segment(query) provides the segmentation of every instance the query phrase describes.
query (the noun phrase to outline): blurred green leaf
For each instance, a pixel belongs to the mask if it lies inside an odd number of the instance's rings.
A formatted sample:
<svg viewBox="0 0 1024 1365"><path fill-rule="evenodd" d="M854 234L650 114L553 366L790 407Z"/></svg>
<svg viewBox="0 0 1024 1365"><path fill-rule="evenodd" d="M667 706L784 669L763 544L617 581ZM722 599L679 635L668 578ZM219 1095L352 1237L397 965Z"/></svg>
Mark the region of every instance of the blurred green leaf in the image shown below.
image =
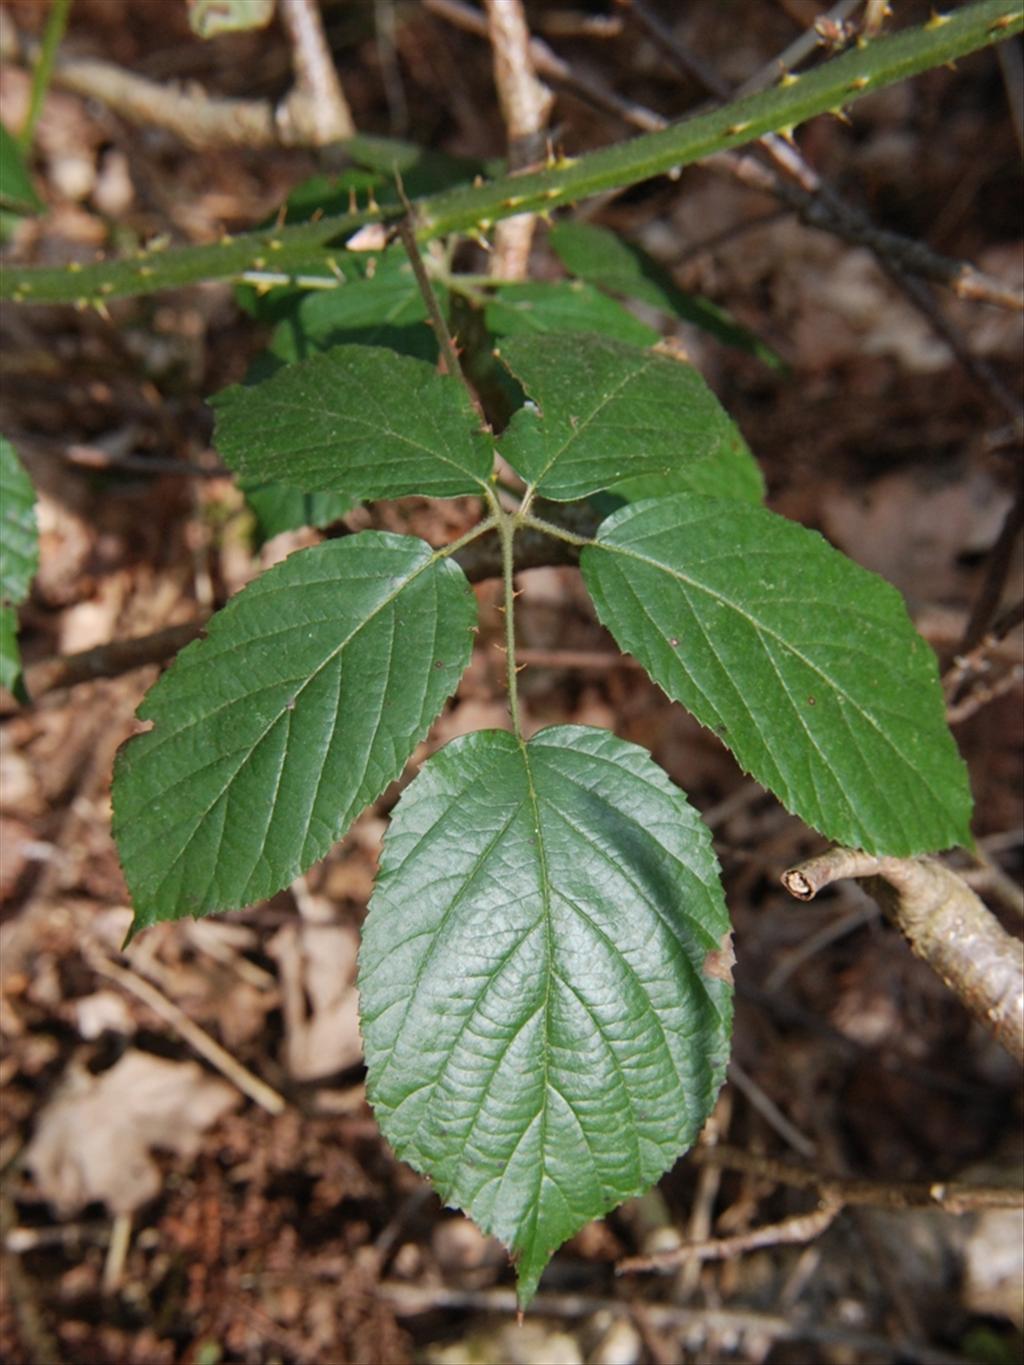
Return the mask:
<svg viewBox="0 0 1024 1365"><path fill-rule="evenodd" d="M0 122L0 208L21 213L37 213L43 206L34 189L24 156L17 142L4 125Z"/></svg>
<svg viewBox="0 0 1024 1365"><path fill-rule="evenodd" d="M611 231L592 224L561 220L551 230L550 239L553 248L569 272L609 292L640 300L698 327L725 343L753 354L772 367L780 367L782 363L775 351L713 302L680 290L668 272L640 248L623 240Z"/></svg>

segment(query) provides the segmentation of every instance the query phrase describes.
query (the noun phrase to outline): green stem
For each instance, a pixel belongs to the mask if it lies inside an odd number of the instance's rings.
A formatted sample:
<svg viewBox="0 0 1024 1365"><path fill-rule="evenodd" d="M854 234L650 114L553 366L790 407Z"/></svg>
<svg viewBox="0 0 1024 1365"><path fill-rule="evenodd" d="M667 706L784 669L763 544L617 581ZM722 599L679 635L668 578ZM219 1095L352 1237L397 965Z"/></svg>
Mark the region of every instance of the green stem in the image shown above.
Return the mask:
<svg viewBox="0 0 1024 1365"><path fill-rule="evenodd" d="M72 0L52 0L40 51L34 68L28 112L17 139L22 151L27 153L31 147L35 128L49 87L56 53L66 28Z"/></svg>
<svg viewBox="0 0 1024 1365"><path fill-rule="evenodd" d="M420 200L414 205L417 237L421 242L459 232L485 232L498 220L523 212L543 212L603 191L624 188L774 132L785 133L813 116L844 108L862 96L1016 34L1024 28L1024 9L1018 0L979 0L947 16L937 17L922 26L877 39L834 58L802 76L653 133L572 160L564 159L536 173L510 176L479 186L457 189ZM341 245L356 228L371 220L394 221L404 210L398 207L323 219L317 223L251 234L220 245L185 248L140 260L105 262L76 270L9 268L0 282L0 298L42 302L73 302L94 306L111 297L144 293L206 279L235 277L247 270L307 268L319 253Z"/></svg>
<svg viewBox="0 0 1024 1365"><path fill-rule="evenodd" d="M517 519L519 525L535 530L575 546L584 547L594 543L594 538L579 535L570 531L563 527L538 517L528 512L525 500Z"/></svg>
<svg viewBox="0 0 1024 1365"><path fill-rule="evenodd" d="M482 521L478 523L462 536L434 551L433 562L450 557L458 552L496 527L500 528L500 524L497 516L492 514Z"/></svg>
<svg viewBox="0 0 1024 1365"><path fill-rule="evenodd" d="M508 513L501 508L496 496L492 492L490 499L492 510L492 519L497 526L502 551L502 573L504 593L505 641L508 703L515 736L521 743L522 735L518 702L518 687L514 611L515 590L514 585L514 536L520 524L520 512Z"/></svg>

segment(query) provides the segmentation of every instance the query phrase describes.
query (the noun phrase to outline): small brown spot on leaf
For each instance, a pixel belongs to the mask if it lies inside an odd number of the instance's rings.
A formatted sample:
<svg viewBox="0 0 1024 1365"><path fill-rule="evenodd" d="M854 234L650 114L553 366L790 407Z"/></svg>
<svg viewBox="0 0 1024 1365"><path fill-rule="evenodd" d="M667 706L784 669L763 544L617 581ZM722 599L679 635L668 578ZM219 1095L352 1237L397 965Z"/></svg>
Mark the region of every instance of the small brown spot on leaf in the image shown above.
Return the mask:
<svg viewBox="0 0 1024 1365"><path fill-rule="evenodd" d="M733 951L731 931L726 931L720 940L718 948L709 951L706 956L702 968L702 974L707 977L724 981L727 985L731 985L733 978L732 969L735 962L735 956Z"/></svg>

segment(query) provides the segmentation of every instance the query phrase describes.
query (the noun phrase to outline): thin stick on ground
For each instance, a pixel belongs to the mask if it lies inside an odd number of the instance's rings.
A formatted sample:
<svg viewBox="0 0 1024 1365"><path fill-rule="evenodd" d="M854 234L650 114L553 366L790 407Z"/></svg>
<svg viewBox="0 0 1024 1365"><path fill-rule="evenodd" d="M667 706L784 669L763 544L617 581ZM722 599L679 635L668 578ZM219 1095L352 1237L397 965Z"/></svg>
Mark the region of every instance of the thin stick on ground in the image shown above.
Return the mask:
<svg viewBox="0 0 1024 1365"><path fill-rule="evenodd" d="M95 948L87 952L88 963L95 971L113 981L143 1002L175 1030L180 1037L242 1092L272 1115L282 1114L287 1106L282 1096L239 1062L170 1000L136 973L115 963Z"/></svg>
<svg viewBox="0 0 1024 1365"><path fill-rule="evenodd" d="M731 1259L753 1250L788 1244L801 1244L814 1240L828 1228L842 1210L843 1202L827 1195L819 1209L754 1228L746 1232L723 1238L711 1238L685 1243L674 1249L648 1255L625 1258L616 1265L616 1274L647 1272L668 1273L687 1263Z"/></svg>
<svg viewBox="0 0 1024 1365"><path fill-rule="evenodd" d="M687 1329L750 1335L759 1341L794 1340L841 1344L858 1351L871 1352L880 1360L927 1360L930 1365L963 1365L963 1358L918 1341L897 1340L795 1312L784 1315L739 1309L686 1307L644 1301L643 1312L652 1326L669 1331ZM403 1281L383 1280L376 1289L400 1318L442 1310L517 1315L520 1307L514 1289L454 1289L438 1286L417 1286ZM600 1313L631 1317L635 1306L630 1300L608 1296L542 1292L531 1302L531 1313L539 1319L547 1317L568 1320L588 1318Z"/></svg>
<svg viewBox="0 0 1024 1365"><path fill-rule="evenodd" d="M780 1137L795 1150L807 1158L814 1158L816 1149L814 1145L786 1116L774 1102L734 1058L729 1065L728 1074L729 1079Z"/></svg>
<svg viewBox="0 0 1024 1365"><path fill-rule="evenodd" d="M837 1177L781 1159L774 1158L726 1144L696 1146L687 1158L696 1164L742 1172L767 1181L792 1187L818 1191L822 1198L832 1196L846 1205L899 1210L917 1208L939 1208L951 1214L960 1214L994 1208L1024 1209L1024 1192L1018 1187L955 1181L889 1181Z"/></svg>

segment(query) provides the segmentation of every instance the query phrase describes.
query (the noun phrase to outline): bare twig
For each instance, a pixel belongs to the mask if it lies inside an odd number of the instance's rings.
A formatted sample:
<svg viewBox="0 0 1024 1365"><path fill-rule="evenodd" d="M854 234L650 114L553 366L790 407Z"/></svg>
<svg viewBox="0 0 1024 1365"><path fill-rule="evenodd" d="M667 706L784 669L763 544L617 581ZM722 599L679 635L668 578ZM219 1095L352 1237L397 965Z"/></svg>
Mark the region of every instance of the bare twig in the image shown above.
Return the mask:
<svg viewBox="0 0 1024 1365"><path fill-rule="evenodd" d="M726 152L707 159L706 166L726 172L749 187L776 197L796 212L804 223L837 236L851 244L865 246L879 257L899 264L908 272L949 287L959 297L988 303L1015 311L1024 310L1024 291L977 270L972 264L938 254L922 242L876 226L866 214L832 194L800 156L781 139L772 147L800 178L801 184L782 181L766 166L749 155Z"/></svg>
<svg viewBox="0 0 1024 1365"><path fill-rule="evenodd" d="M878 906L869 900L868 904L856 906L803 941L774 968L765 981L765 990L770 993L778 991L799 967L827 947L877 918L879 913Z"/></svg>
<svg viewBox="0 0 1024 1365"><path fill-rule="evenodd" d="M1024 919L1024 891L1018 881L1008 875L998 863L993 855L996 850L988 840L980 840L973 852L975 868L962 874L969 885L986 890L991 898L995 900ZM1015 841L1018 845L1021 841L1019 835Z"/></svg>
<svg viewBox="0 0 1024 1365"><path fill-rule="evenodd" d="M460 362L456 348L423 261L416 239L413 224L413 209L399 177L398 190L407 214L398 224L398 234L411 264L418 289L426 307L447 373L463 385L475 410L483 417L481 405Z"/></svg>
<svg viewBox="0 0 1024 1365"><path fill-rule="evenodd" d="M982 1184L954 1181L885 1181L836 1177L789 1162L725 1144L699 1145L688 1154L688 1159L699 1165L739 1171L764 1180L793 1187L818 1191L822 1197L840 1200L843 1204L899 1210L915 1208L939 1208L954 1215L994 1208L1024 1208L1024 1191L1013 1185Z"/></svg>
<svg viewBox="0 0 1024 1365"><path fill-rule="evenodd" d="M784 75L792 71L823 45L822 30L824 24L843 24L861 6L862 0L840 0L795 39L771 62L767 64L739 87L736 93L740 96L754 93L765 88Z"/></svg>
<svg viewBox="0 0 1024 1365"><path fill-rule="evenodd" d="M923 958L1017 1061L1024 1061L1024 944L1010 936L960 877L933 860L880 857L837 847L784 873L781 881L797 899L808 900L836 880L848 877L867 880L867 889L901 931L915 953Z"/></svg>
<svg viewBox="0 0 1024 1365"><path fill-rule="evenodd" d="M960 297L985 302L1019 311L1024 310L1024 292L976 269L973 265L936 253L921 242L876 227L867 216L830 193L807 162L779 136L772 135L762 141L774 160L799 182L787 184L749 156L723 152L707 158L703 165L725 171L747 184L778 197L796 211L806 223L868 248L890 261L898 261L908 271L949 287ZM531 39L531 54L537 73L641 131L658 131L668 126L669 120L652 110L625 99L593 77L580 74L539 39ZM482 38L487 36L486 22L480 11L460 0L424 0L425 8L455 26ZM732 98L730 87L706 64L675 43L679 63L718 99ZM1012 413L1016 427L1020 413Z"/></svg>
<svg viewBox="0 0 1024 1365"><path fill-rule="evenodd" d="M946 712L947 720L950 725L961 724L988 705L1017 688L1024 682L1024 666L1017 665L990 683L976 685L963 700L956 704L948 706Z"/></svg>
<svg viewBox="0 0 1024 1365"><path fill-rule="evenodd" d="M728 1073L729 1079L774 1130L791 1146L803 1156L813 1158L816 1150L814 1145L786 1116L737 1061L734 1057L729 1064Z"/></svg>
<svg viewBox="0 0 1024 1365"><path fill-rule="evenodd" d="M803 1243L813 1240L826 1230L842 1210L843 1201L826 1195L819 1209L755 1228L729 1237L711 1238L685 1243L673 1249L648 1255L625 1258L616 1264L616 1274L650 1271L666 1273L690 1262L730 1259L753 1250L786 1244Z"/></svg>
<svg viewBox="0 0 1024 1365"><path fill-rule="evenodd" d="M316 145L325 145L352 137L357 130L325 37L317 0L279 0L279 14L291 41L296 78L296 94L309 106Z"/></svg>
<svg viewBox="0 0 1024 1365"><path fill-rule="evenodd" d="M702 1242L711 1235L714 1207L720 1189L722 1177L721 1169L709 1164L699 1171L687 1226L689 1243ZM721 1094L702 1132L701 1142L709 1146L717 1146L727 1132L732 1116L733 1107L731 1095L727 1087ZM702 1264L699 1259L692 1259L682 1265L677 1285L684 1298L691 1296L698 1289Z"/></svg>
<svg viewBox="0 0 1024 1365"><path fill-rule="evenodd" d="M534 37L530 39L530 53L535 73L561 86L599 108L616 116L628 125L643 131L658 131L667 126L667 120L643 106L622 97L602 83L576 71L541 40ZM484 39L488 37L487 21L481 11L461 0L423 0L424 8L455 27Z"/></svg>
<svg viewBox="0 0 1024 1365"><path fill-rule="evenodd" d="M534 73L529 32L520 0L485 0L494 60L495 82L507 132L509 171L515 171L539 159L543 149L543 139L553 99L550 91L539 81ZM521 214L502 221L496 226L494 250L489 271L496 279L526 279L530 251L536 219L533 214Z"/></svg>
<svg viewBox="0 0 1024 1365"><path fill-rule="evenodd" d="M139 637L114 640L71 655L47 659L26 668L25 681L29 696L35 700L52 691L101 678L115 677L144 666L162 662L176 653L200 634L208 619L204 616Z"/></svg>
<svg viewBox="0 0 1024 1365"><path fill-rule="evenodd" d="M616 653L608 650L517 648L517 659L519 663L537 667L550 668L594 669L603 671L616 667L631 669L642 669L642 665L630 655Z"/></svg>
<svg viewBox="0 0 1024 1365"><path fill-rule="evenodd" d="M895 1340L795 1313L785 1315L761 1313L754 1310L685 1307L644 1301L643 1312L652 1326L667 1330L691 1329L751 1336L761 1340L801 1340L841 1344L853 1349L870 1352L882 1360L911 1359L926 1361L931 1365L963 1365L963 1359L923 1343ZM385 1280L378 1283L377 1292L389 1302L398 1317L408 1317L443 1309L480 1313L517 1315L520 1309L514 1289L453 1289L437 1286L417 1286L406 1282ZM627 1300L596 1295L540 1293L531 1302L531 1312L539 1318L580 1319L602 1312L626 1317L634 1313L634 1304Z"/></svg>
<svg viewBox="0 0 1024 1365"><path fill-rule="evenodd" d="M100 1286L105 1296L115 1293L121 1286L126 1261L130 1245L133 1217L130 1212L121 1212L114 1215Z"/></svg>
<svg viewBox="0 0 1024 1365"><path fill-rule="evenodd" d="M166 129L192 147L237 146L257 148L279 145L304 146L318 144L318 111L307 96L296 90L276 108L269 102L211 97L195 84L184 88L172 83L164 84L141 77L103 60L56 55L51 84L100 102L131 122L154 125ZM7 25L1 31L0 60L32 63L38 54L38 44L7 42L11 30Z"/></svg>
<svg viewBox="0 0 1024 1365"><path fill-rule="evenodd" d="M95 948L86 952L91 967L134 995L174 1028L182 1038L241 1091L272 1115L283 1113L287 1105L281 1095L245 1067L195 1023L176 1005L134 971L118 965Z"/></svg>

